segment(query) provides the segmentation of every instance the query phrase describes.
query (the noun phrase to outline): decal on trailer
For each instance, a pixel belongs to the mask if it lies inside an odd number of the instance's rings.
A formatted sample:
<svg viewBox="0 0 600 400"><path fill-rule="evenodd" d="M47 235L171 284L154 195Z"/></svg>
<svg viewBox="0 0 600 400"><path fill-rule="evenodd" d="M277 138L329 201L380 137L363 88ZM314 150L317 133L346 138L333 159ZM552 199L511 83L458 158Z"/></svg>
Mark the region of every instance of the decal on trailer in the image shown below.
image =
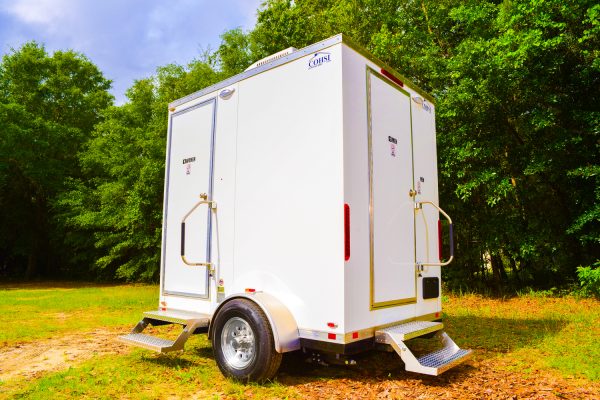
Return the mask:
<svg viewBox="0 0 600 400"><path fill-rule="evenodd" d="M186 175L190 175L191 173L191 163L196 161L196 157L191 157L183 159L183 162L182 162L185 167L185 173Z"/></svg>
<svg viewBox="0 0 600 400"><path fill-rule="evenodd" d="M390 143L390 149L391 155L392 157L396 157L396 153L397 139L393 137L389 136L388 135L388 139Z"/></svg>
<svg viewBox="0 0 600 400"><path fill-rule="evenodd" d="M323 64L331 61L331 54L327 52L318 52L313 55L313 57L309 59L308 64L308 68L310 69L323 65Z"/></svg>

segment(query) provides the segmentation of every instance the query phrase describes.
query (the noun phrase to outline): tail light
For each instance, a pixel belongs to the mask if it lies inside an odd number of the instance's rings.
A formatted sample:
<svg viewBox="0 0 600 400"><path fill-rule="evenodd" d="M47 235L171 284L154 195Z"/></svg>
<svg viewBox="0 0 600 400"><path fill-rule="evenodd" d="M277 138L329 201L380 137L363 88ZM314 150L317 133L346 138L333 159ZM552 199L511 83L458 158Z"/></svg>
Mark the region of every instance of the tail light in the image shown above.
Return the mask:
<svg viewBox="0 0 600 400"><path fill-rule="evenodd" d="M350 209L348 204L344 204L344 249L345 261L348 261L350 258Z"/></svg>

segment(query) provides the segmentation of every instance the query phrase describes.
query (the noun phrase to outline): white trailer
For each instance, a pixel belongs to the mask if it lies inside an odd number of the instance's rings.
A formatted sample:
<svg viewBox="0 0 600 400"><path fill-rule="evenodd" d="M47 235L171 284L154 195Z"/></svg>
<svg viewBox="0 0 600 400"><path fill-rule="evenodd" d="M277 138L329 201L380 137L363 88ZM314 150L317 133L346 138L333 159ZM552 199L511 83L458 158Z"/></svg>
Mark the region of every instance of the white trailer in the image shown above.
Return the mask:
<svg viewBox="0 0 600 400"><path fill-rule="evenodd" d="M120 337L125 342L161 352L180 350L193 333L208 333L219 368L228 377L261 381L275 376L284 352L300 350L319 360L340 359L365 350L393 348L404 362L407 370L435 376L470 357L470 350L462 350L442 331L440 269L453 259L442 260L440 214L452 221L438 206L438 181L433 100L426 93L340 34L302 49L289 49L253 64L247 71L169 104L159 309L147 312L130 334ZM442 341L440 351L416 357L405 343L411 338L434 335ZM143 334L145 326L177 323L184 327L178 339L171 341Z"/></svg>

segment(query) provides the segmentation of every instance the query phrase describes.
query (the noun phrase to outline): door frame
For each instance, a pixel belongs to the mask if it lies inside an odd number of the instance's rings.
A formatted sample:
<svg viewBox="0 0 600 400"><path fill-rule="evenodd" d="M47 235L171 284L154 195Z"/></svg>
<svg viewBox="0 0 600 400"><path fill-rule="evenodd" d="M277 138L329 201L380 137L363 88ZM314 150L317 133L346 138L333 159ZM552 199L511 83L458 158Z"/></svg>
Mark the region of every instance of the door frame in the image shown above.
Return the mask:
<svg viewBox="0 0 600 400"><path fill-rule="evenodd" d="M367 65L366 68L366 87L367 109L368 156L369 194L369 263L370 273L369 277L370 285L370 310L374 310L407 304L416 303L417 299L416 245L416 226L414 210L412 214L413 228L413 261L415 266L414 273L415 296L413 297L375 302L375 287L374 276L375 272L374 259L374 202L373 173L372 128L371 89L371 76L375 76L409 98L410 137L411 149L411 178L410 186L414 191L414 155L413 142L412 119L412 110L411 95L405 90L387 78L376 70Z"/></svg>
<svg viewBox="0 0 600 400"><path fill-rule="evenodd" d="M166 250L168 215L168 203L170 183L169 179L172 161L171 156L171 152L173 124L173 118L202 107L212 104L213 108L211 134L209 161L209 177L207 199L213 201L214 171L214 154L216 135L217 97L215 96L201 102L169 114L169 119L167 157L167 163L165 177L164 207L163 216L162 250L161 283L161 294L167 295L207 300L211 300L210 289L210 272L208 266L195 266L189 268L205 268L206 279L205 294L199 294L165 290L166 266ZM207 215L207 230L206 253L207 263L211 263L212 257L212 210L208 206Z"/></svg>

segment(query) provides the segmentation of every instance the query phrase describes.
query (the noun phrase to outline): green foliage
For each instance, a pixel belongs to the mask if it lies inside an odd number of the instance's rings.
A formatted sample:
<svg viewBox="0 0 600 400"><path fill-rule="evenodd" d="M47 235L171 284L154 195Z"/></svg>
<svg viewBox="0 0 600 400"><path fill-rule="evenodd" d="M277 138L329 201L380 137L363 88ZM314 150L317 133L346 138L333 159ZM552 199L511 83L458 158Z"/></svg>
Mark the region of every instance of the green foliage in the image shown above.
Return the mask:
<svg viewBox="0 0 600 400"><path fill-rule="evenodd" d="M98 68L82 55L69 51L58 51L51 55L47 54L43 46L30 42L4 56L0 65L0 130L2 134L0 145L0 205L4 211L0 215L0 258L5 269L0 274L31 277L41 274L53 276L58 274L59 265L68 260L65 241L69 235L53 207L56 199L65 189L66 180L70 177L79 175L77 153L93 127L100 119L100 112L113 101L108 91L111 82L103 78Z"/></svg>
<svg viewBox="0 0 600 400"><path fill-rule="evenodd" d="M112 107L105 111L103 121L97 125L79 158L84 176L70 181L70 191L61 197L60 204L66 222L71 229L87 233L95 248L94 275L112 279L156 281L159 277L164 168L168 109L168 102L219 81L219 77L207 62L195 61L186 68L174 64L159 68L154 78L136 81L127 93L129 102L122 106Z"/></svg>
<svg viewBox="0 0 600 400"><path fill-rule="evenodd" d="M299 48L342 31L435 96L438 130L440 201L456 221L457 258L453 267L443 270L450 289L482 291L527 288L559 290L576 281L576 266L593 264L600 249L600 163L600 6L593 1L528 0L519 2L444 0L438 2L395 0L267 0L259 9L256 27L247 33L237 28L224 33L218 51L206 54L186 67L171 65L159 68L155 76L136 82L128 92L129 103L106 109L108 83L85 57L68 51L48 57L43 48L32 42L5 58L0 69L0 124L8 134L2 146L6 154L17 146L28 163L5 161L0 171L0 187L16 186L17 191L4 190L0 204L29 204L3 217L0 239L3 247L22 257L40 252L41 244L63 250L63 244L51 243L50 236L67 242L72 263L86 265L94 260L94 275L106 278L156 280L159 262L164 153L168 102L244 70L252 62L290 46ZM40 132L29 148L24 145L31 132ZM52 219L44 217L50 204L57 213ZM52 235L46 225L63 229ZM12 231L19 232L19 240L13 240ZM23 226L40 227L26 232Z"/></svg>
<svg viewBox="0 0 600 400"><path fill-rule="evenodd" d="M300 47L341 31L352 36L379 57L434 94L437 106L441 201L457 221L457 260L453 267L445 270L450 286L483 290L489 285L500 291L504 286L549 288L574 278L576 265L591 263L600 250L600 183L598 175L598 153L600 149L600 70L598 61L600 8L593 0L504 2L447 0L439 2L387 0L301 1L272 0L267 2L259 13L257 26L248 36L257 57L292 45Z"/></svg>
<svg viewBox="0 0 600 400"><path fill-rule="evenodd" d="M591 266L584 267L580 266L577 269L577 275L579 280L580 286L579 294L590 297L594 296L600 298L600 261L597 261Z"/></svg>

